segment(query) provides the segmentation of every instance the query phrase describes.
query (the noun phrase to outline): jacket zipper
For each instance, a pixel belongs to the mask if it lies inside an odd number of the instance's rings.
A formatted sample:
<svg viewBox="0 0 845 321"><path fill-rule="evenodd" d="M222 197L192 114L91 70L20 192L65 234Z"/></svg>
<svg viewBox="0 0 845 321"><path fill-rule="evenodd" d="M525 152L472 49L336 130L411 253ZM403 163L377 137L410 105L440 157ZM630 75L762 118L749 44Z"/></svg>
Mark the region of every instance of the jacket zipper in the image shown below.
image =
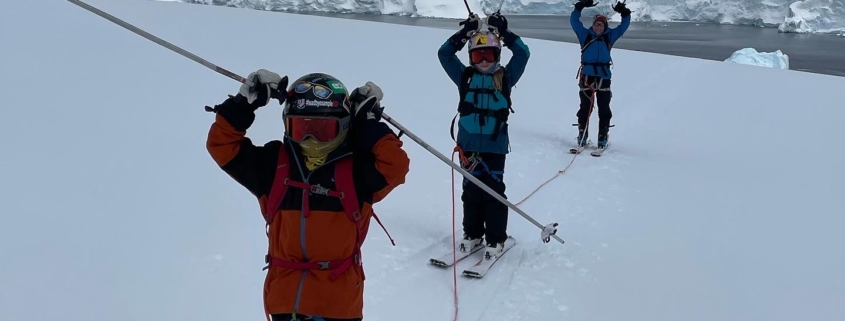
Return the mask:
<svg viewBox="0 0 845 321"><path fill-rule="evenodd" d="M300 222L300 245L303 258L306 262L309 260L305 246L305 234L306 226L305 209L304 211L305 204L302 204ZM292 157L296 160L297 166L300 172L300 176L305 178L305 183L310 185L310 178L312 174L323 167L351 154L351 152L348 152L333 159L319 166L310 172L307 176L303 174L302 166L298 158ZM294 306L293 313L296 314L299 306L307 270L303 270L301 276L296 295L296 298ZM305 202L305 197L304 193L310 193L310 191L303 190L302 198Z"/></svg>

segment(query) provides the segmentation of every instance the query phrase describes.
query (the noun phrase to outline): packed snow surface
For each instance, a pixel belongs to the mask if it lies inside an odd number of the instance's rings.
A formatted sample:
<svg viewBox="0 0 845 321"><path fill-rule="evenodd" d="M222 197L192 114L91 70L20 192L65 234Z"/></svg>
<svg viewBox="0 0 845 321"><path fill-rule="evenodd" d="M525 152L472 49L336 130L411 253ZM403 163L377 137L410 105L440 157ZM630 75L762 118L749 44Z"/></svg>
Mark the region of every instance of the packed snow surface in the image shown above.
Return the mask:
<svg viewBox="0 0 845 321"><path fill-rule="evenodd" d="M509 120L513 149L506 166L507 197L516 204L572 162L565 172L518 206L543 224L557 222L565 244L540 242L540 230L512 211L508 230L519 242L483 280L457 279L459 320L696 321L841 321L845 311L845 264L841 185L845 152L830 145L842 136L839 123L845 115L845 78L615 49L610 149L600 158L567 154L574 141L578 92L574 77L579 61L578 45L524 38L532 57L513 94L514 110ZM217 167L205 148L206 136L215 116L202 110L237 92L240 84L66 1L7 0L0 14L4 51L0 59L3 124L0 128L0 296L0 320L57 321L209 321L264 320L262 302L266 241L264 226L256 198ZM134 0L89 0L91 4L242 76L262 67L293 77L316 71L329 72L353 88L371 80L382 86L387 113L442 154L450 155L454 145L447 130L457 107L457 89L440 67L435 53L452 31L221 7ZM452 320L454 308L452 271L427 265L428 257L451 250L451 168L404 135L412 166L406 182L374 208L397 243L392 246L378 225L373 223L363 250L366 273L365 321ZM274 102L260 110L248 134L257 145L282 137L281 108ZM385 39L407 39L401 54L383 48Z"/></svg>
<svg viewBox="0 0 845 321"><path fill-rule="evenodd" d="M845 0L631 0L626 3L633 12L631 17L635 21L689 21L778 27L781 32L815 33L838 33L845 32ZM427 17L454 18L467 18L466 6L483 16L500 8L504 14L568 14L572 11L574 0L557 1L553 0L532 1L528 0L467 0L466 2L458 0L333 0L323 1L301 0L179 0L185 2L220 5L265 10L308 11L343 13L358 13L391 14ZM617 21L621 19L611 8L616 0L599 0L597 7L585 9L585 14L601 13L608 15L615 15L612 19Z"/></svg>

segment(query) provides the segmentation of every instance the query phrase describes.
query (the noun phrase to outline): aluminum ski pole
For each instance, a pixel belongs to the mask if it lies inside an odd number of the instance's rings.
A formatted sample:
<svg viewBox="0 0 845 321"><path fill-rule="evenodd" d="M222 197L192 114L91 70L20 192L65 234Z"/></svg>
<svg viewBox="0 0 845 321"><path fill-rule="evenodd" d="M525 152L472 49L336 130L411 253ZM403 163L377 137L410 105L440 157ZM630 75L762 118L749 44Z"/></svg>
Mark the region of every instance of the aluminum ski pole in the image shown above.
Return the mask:
<svg viewBox="0 0 845 321"><path fill-rule="evenodd" d="M496 12L496 13L500 13L504 0L501 0L500 4Z"/></svg>
<svg viewBox="0 0 845 321"><path fill-rule="evenodd" d="M205 66L221 74L246 85L251 87L255 84L249 79L247 79L214 64L192 53L162 39L109 14L97 8L79 0L68 0L68 1L81 7L116 24L121 26L128 30L175 52L181 55ZM278 91L271 91L271 97L281 100L284 96Z"/></svg>
<svg viewBox="0 0 845 321"><path fill-rule="evenodd" d="M68 1L123 27L143 37L171 50L178 53L183 56L188 58L239 82L252 86L253 85L251 81L227 70L213 64L189 52L155 36L120 19L113 16L79 0L68 0Z"/></svg>
<svg viewBox="0 0 845 321"><path fill-rule="evenodd" d="M421 139L409 131L403 126L384 113L382 113L382 118L384 119L408 136L418 144L424 148L457 171L463 176L474 183L493 197L513 210L542 230L550 228L550 225L558 226L554 223L544 226L529 215L490 188L485 184L453 162L443 154L439 152ZM563 245L564 241L556 235L551 235Z"/></svg>
<svg viewBox="0 0 845 321"><path fill-rule="evenodd" d="M67 0L75 4L123 27L137 34L186 57L232 79L251 86L251 81L216 65L172 44L142 30L126 22L87 4L79 0ZM406 134L424 148L436 156L459 172L465 177L474 183L492 196L518 213L545 232L558 224L554 223L545 226L542 225L520 209L488 187L482 182L455 164L450 160L422 140L383 112L381 117ZM563 244L565 242L556 235L550 235Z"/></svg>

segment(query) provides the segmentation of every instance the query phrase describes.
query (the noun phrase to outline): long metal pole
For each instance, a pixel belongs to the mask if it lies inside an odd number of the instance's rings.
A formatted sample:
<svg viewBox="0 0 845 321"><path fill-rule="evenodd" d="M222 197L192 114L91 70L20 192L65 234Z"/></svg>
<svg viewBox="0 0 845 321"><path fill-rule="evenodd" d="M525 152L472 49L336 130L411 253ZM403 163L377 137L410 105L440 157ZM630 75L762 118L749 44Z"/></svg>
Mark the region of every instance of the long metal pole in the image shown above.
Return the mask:
<svg viewBox="0 0 845 321"><path fill-rule="evenodd" d="M509 207L539 228L543 230L544 226L538 222L529 215L513 204L472 175L456 164L444 155L426 143L421 139L409 131L403 126L394 120L386 114L382 114L382 118L384 119L404 133L421 146L436 156L445 163L449 165L463 176L471 181L502 203ZM555 234L551 236L563 244L565 242Z"/></svg>
<svg viewBox="0 0 845 321"><path fill-rule="evenodd" d="M216 65L170 43L144 31L124 21L98 9L79 0L67 0L137 34L207 67L232 79L251 86L252 84L249 80ZM513 204L490 188L488 186L454 163L444 155L433 148L396 121L386 114L382 113L382 118L406 134L421 146L436 156L492 196L518 213L543 231L544 226ZM563 244L565 242L555 234L551 236Z"/></svg>
<svg viewBox="0 0 845 321"><path fill-rule="evenodd" d="M251 81L216 65L175 45L157 37L120 19L113 16L79 0L68 0L68 1L77 5L112 22L125 28L145 38L184 56L230 78L250 86L254 85Z"/></svg>

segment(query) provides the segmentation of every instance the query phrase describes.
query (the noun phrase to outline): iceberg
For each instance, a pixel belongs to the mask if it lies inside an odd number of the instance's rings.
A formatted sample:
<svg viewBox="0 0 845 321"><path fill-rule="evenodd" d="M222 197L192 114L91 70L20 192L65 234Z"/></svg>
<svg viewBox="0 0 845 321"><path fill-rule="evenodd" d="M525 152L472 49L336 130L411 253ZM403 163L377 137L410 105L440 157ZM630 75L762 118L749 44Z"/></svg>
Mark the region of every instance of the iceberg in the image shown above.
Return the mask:
<svg viewBox="0 0 845 321"><path fill-rule="evenodd" d="M778 50L774 52L759 52L753 48L743 48L733 53L725 62L729 62L778 69L789 70L789 57Z"/></svg>

